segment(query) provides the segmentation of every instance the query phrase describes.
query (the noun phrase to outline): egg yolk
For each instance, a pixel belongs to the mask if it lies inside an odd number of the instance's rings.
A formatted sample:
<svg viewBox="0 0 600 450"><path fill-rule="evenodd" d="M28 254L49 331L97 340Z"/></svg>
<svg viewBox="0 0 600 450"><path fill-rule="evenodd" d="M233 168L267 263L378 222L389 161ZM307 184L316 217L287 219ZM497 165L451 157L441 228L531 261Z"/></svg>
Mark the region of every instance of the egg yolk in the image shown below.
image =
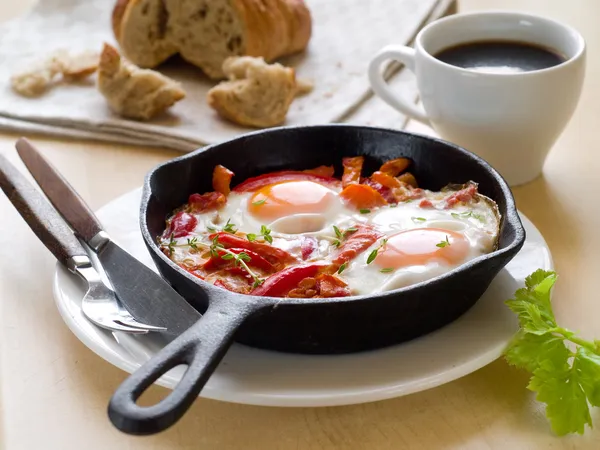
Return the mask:
<svg viewBox="0 0 600 450"><path fill-rule="evenodd" d="M248 208L249 212L256 217L265 220L270 221L295 214L308 213L324 213L330 207L337 197L335 192L317 183L310 181L289 181L266 186L257 191L252 195Z"/></svg>
<svg viewBox="0 0 600 450"><path fill-rule="evenodd" d="M454 231L435 228L419 228L407 230L391 236L385 245L379 252L375 262L379 267L397 269L402 267L427 264L433 260L440 260L451 265L460 264L468 254L469 244L463 235Z"/></svg>

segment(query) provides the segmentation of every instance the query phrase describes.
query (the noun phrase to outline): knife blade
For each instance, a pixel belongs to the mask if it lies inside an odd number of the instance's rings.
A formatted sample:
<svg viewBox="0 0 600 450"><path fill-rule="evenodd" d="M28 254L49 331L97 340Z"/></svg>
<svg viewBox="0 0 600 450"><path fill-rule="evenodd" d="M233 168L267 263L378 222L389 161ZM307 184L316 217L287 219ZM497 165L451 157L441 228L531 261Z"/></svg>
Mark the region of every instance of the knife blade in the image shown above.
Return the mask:
<svg viewBox="0 0 600 450"><path fill-rule="evenodd" d="M92 211L80 196L56 169L41 154L28 140L21 138L16 143L17 152L38 184L55 208L81 239L97 253L103 269L123 306L139 321L157 326L167 327L166 331L159 333L171 336L179 335L197 321L201 315L159 275L131 255L112 240Z"/></svg>

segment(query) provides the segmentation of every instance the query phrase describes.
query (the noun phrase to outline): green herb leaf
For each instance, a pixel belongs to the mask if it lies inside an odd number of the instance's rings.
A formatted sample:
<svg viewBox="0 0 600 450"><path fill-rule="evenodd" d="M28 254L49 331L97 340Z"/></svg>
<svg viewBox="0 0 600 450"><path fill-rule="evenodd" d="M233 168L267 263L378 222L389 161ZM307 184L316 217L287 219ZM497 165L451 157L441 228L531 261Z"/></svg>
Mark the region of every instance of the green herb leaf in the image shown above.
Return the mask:
<svg viewBox="0 0 600 450"><path fill-rule="evenodd" d="M264 283L264 279L260 279L259 277L255 277L254 279L253 288L256 288Z"/></svg>
<svg viewBox="0 0 600 450"><path fill-rule="evenodd" d="M342 239L343 237L343 235L339 228L337 226L333 225L333 227L335 234L338 239Z"/></svg>
<svg viewBox="0 0 600 450"><path fill-rule="evenodd" d="M344 235L349 234L350 234L354 233L358 231L358 228L356 227L350 227L345 230Z"/></svg>
<svg viewBox="0 0 600 450"><path fill-rule="evenodd" d="M384 268L379 271L382 273L388 273L393 272L394 269L392 268Z"/></svg>
<svg viewBox="0 0 600 450"><path fill-rule="evenodd" d="M252 242L256 240L257 236L257 235L253 233L249 233L248 235L247 233L247 237L246 235L248 241Z"/></svg>
<svg viewBox="0 0 600 450"><path fill-rule="evenodd" d="M191 238L193 239L189 239L188 237L187 242L188 246L196 250L198 250L197 242L198 242L197 238L195 237Z"/></svg>
<svg viewBox="0 0 600 450"><path fill-rule="evenodd" d="M236 226L235 224L231 223L230 219L228 219L225 226L223 227L222 231L233 234L237 231Z"/></svg>
<svg viewBox="0 0 600 450"><path fill-rule="evenodd" d="M423 222L427 220L428 219L426 219L422 217L411 217L411 220L414 222Z"/></svg>
<svg viewBox="0 0 600 450"><path fill-rule="evenodd" d="M445 240L440 242L441 243L436 244L436 247L445 248L443 247L449 246L451 245L448 239L448 235L447 234Z"/></svg>
<svg viewBox="0 0 600 450"><path fill-rule="evenodd" d="M371 264L376 258L377 257L379 248L372 250L368 256L366 263L369 264Z"/></svg>
<svg viewBox="0 0 600 450"><path fill-rule="evenodd" d="M359 210L360 214L368 214L372 211L369 209L361 209Z"/></svg>
<svg viewBox="0 0 600 450"><path fill-rule="evenodd" d="M215 232L218 230L214 227L210 226L206 226L207 230L211 232Z"/></svg>
<svg viewBox="0 0 600 450"><path fill-rule="evenodd" d="M174 252L176 243L174 236L174 233L171 233L168 245L169 252L169 256L172 256Z"/></svg>
<svg viewBox="0 0 600 450"><path fill-rule="evenodd" d="M267 227L265 225L261 225L260 235L262 236L265 241L271 244L273 243L273 239L271 236L271 230Z"/></svg>
<svg viewBox="0 0 600 450"><path fill-rule="evenodd" d="M266 199L261 199L263 200L259 200L251 203L253 204L251 205L258 206L263 205L266 201Z"/></svg>
<svg viewBox="0 0 600 450"><path fill-rule="evenodd" d="M336 240L333 241L332 244L334 246L337 248L339 248L341 245L341 241L336 239Z"/></svg>
<svg viewBox="0 0 600 450"><path fill-rule="evenodd" d="M221 259L226 260L231 260L235 258L236 257L232 254L230 253L226 253L221 256Z"/></svg>
<svg viewBox="0 0 600 450"><path fill-rule="evenodd" d="M339 274L340 274L346 269L347 265L345 262L341 264L337 272Z"/></svg>
<svg viewBox="0 0 600 450"><path fill-rule="evenodd" d="M236 259L245 261L246 262L251 260L251 258L247 253L243 252L242 252L240 253L239 253Z"/></svg>

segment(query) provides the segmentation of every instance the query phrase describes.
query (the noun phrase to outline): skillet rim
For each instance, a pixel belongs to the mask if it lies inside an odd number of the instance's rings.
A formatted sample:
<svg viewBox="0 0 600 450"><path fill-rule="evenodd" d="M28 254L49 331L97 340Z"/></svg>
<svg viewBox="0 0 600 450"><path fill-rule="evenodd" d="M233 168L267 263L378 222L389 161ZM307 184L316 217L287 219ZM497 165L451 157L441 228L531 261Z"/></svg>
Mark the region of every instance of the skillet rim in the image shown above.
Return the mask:
<svg viewBox="0 0 600 450"><path fill-rule="evenodd" d="M313 305L365 301L373 298L395 300L406 292L421 290L426 294L427 288L444 283L461 274L494 259L499 259L506 254L513 255L502 265L502 269L515 256L525 242L525 230L517 210L513 194L505 179L486 161L472 152L451 142L432 136L392 128L346 124L323 124L315 125L280 126L248 132L231 139L202 147L183 155L168 160L157 165L145 175L139 213L139 220L143 238L147 247L158 257L180 275L195 283L200 289L205 290L209 297L227 295L239 302L253 302L260 301L266 303L293 305ZM366 130L411 136L431 141L451 149L473 160L489 173L500 188L506 204L506 213L502 219L506 221L504 226L511 226L515 234L514 240L502 249L497 249L490 253L479 256L439 276L394 290L373 294L357 295L346 297L320 298L295 298L265 297L234 293L215 286L194 276L177 265L161 251L148 229L148 206L152 196L151 179L164 167L194 158L205 152L213 150L226 143L232 144L257 135L307 129L331 129L338 128L360 131Z"/></svg>

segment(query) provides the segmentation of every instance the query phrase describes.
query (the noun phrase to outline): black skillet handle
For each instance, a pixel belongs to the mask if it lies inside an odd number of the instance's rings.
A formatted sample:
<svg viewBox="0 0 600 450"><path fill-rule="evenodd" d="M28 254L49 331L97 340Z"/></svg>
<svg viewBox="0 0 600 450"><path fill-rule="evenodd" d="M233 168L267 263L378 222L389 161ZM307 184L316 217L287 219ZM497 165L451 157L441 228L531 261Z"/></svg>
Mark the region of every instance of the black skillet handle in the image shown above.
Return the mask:
<svg viewBox="0 0 600 450"><path fill-rule="evenodd" d="M195 400L232 343L235 332L244 321L255 312L269 306L268 302L258 303L249 296L247 301L232 300L232 294L224 292L223 296L211 300L208 310L199 320L175 340L170 343L126 379L115 391L108 406L108 415L114 426L125 433L137 435L145 435L157 433L166 429L179 420ZM144 407L137 405L136 401L147 388L168 371L181 364L189 366L180 381L168 396L155 405Z"/></svg>

